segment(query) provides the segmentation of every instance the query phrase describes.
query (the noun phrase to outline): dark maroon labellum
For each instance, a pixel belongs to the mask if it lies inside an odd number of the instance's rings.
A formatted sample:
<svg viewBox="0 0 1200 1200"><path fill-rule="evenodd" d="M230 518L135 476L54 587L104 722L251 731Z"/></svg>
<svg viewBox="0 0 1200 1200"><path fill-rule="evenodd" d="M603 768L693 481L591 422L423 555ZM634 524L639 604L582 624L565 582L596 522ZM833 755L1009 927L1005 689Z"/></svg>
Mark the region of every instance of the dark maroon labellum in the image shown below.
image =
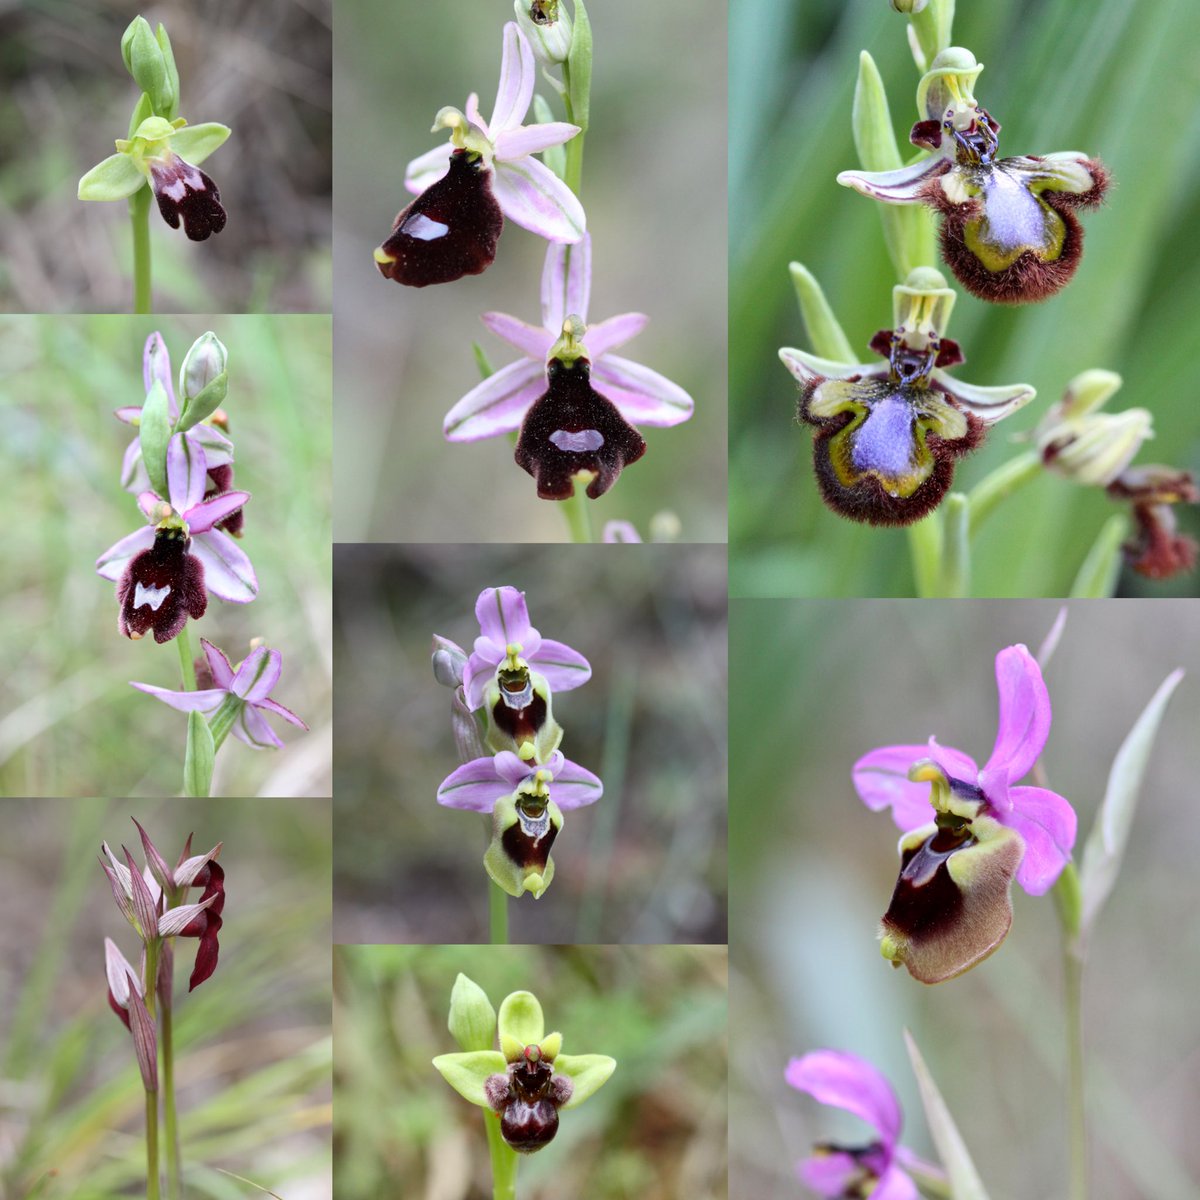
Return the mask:
<svg viewBox="0 0 1200 1200"><path fill-rule="evenodd" d="M165 164L150 162L151 178L161 215L172 228L178 229L182 218L185 233L190 240L203 241L224 228L227 218L217 186L208 175L177 156L173 156L172 160Z"/></svg>
<svg viewBox="0 0 1200 1200"><path fill-rule="evenodd" d="M495 726L519 745L527 741L535 741L537 734L545 724L547 713L547 704L544 697L533 692L528 704L522 708L516 708L507 703L503 695L496 703L492 711L492 719Z"/></svg>
<svg viewBox="0 0 1200 1200"><path fill-rule="evenodd" d="M447 174L430 186L396 217L391 234L376 253L377 268L384 276L407 286L423 287L481 273L493 262L503 225L503 215L491 188L491 173L478 156L462 149L451 154ZM379 261L381 256L392 261Z"/></svg>
<svg viewBox="0 0 1200 1200"><path fill-rule="evenodd" d="M917 849L904 851L901 869L890 905L883 919L886 926L911 936L919 936L942 924L951 924L960 918L963 905L961 892L950 876L946 864L952 854L976 843L969 830L940 829Z"/></svg>
<svg viewBox="0 0 1200 1200"><path fill-rule="evenodd" d="M180 529L163 529L156 532L153 546L137 554L130 561L117 585L117 596L120 607L118 629L124 635L136 641L153 629L156 642L163 643L176 637L189 617L199 619L205 614L207 602L203 566L199 559L189 553L190 538Z"/></svg>
<svg viewBox="0 0 1200 1200"><path fill-rule="evenodd" d="M222 912L225 900L224 881L225 877L223 869L216 861L208 863L199 873L191 886L204 886L200 902L214 898L213 904L189 923L179 934L183 937L196 937L200 939L194 966L189 982L189 992L211 977L216 968L219 954L218 935L223 925Z"/></svg>
<svg viewBox="0 0 1200 1200"><path fill-rule="evenodd" d="M558 832L551 819L548 807L545 803L535 802L529 796L519 795L516 800L517 822L506 829L501 837L502 845L509 858L524 870L535 869L544 873L550 853Z"/></svg>
<svg viewBox="0 0 1200 1200"><path fill-rule="evenodd" d="M524 419L515 453L515 462L536 479L540 499L567 500L574 491L573 475L582 470L596 474L587 488L587 495L594 499L608 491L624 467L638 460L645 453L646 443L637 430L626 421L614 404L591 387L589 362L581 357L572 366L553 358L547 368L548 390L532 405Z"/></svg>
<svg viewBox="0 0 1200 1200"><path fill-rule="evenodd" d="M501 1132L507 1144L520 1153L533 1153L548 1144L556 1135L559 1122L554 1090L552 1085L553 1071L552 1064L543 1059L535 1061L526 1058L510 1066L510 1096L501 1116Z"/></svg>

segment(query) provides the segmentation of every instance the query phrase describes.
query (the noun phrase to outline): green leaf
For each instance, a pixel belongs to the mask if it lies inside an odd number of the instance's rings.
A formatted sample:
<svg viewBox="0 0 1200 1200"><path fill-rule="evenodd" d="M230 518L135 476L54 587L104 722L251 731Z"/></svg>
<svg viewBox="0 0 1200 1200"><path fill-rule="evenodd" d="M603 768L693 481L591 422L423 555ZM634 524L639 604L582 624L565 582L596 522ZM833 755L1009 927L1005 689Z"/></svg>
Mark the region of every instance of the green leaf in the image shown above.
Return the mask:
<svg viewBox="0 0 1200 1200"><path fill-rule="evenodd" d="M432 1063L449 1085L470 1102L485 1108L489 1107L484 1090L484 1082L492 1074L506 1074L507 1064L502 1054L497 1051L477 1051L442 1055L433 1059Z"/></svg>
<svg viewBox="0 0 1200 1200"><path fill-rule="evenodd" d="M1124 514L1117 514L1108 519L1081 566L1070 591L1071 598L1108 598L1112 596L1116 586L1121 563L1121 546L1125 538L1127 523Z"/></svg>
<svg viewBox="0 0 1200 1200"><path fill-rule="evenodd" d="M955 1123L943 1099L911 1034L906 1029L904 1036L920 1092L931 1135L949 1179L953 1200L988 1200L986 1192Z"/></svg>
<svg viewBox="0 0 1200 1200"><path fill-rule="evenodd" d="M168 396L160 381L156 379L147 395L141 414L139 434L143 460L147 470L152 488L161 497L168 497L168 485L166 467L167 448L171 433Z"/></svg>
<svg viewBox="0 0 1200 1200"><path fill-rule="evenodd" d="M1113 760L1102 805L1091 830L1082 855L1081 878L1083 897L1082 934L1086 937L1116 881L1131 831L1142 782L1156 735L1167 705L1184 674L1183 669L1177 669L1168 676L1137 719Z"/></svg>
<svg viewBox="0 0 1200 1200"><path fill-rule="evenodd" d="M544 163L560 179L564 178L566 169L566 153L564 145L559 144L546 149L541 155ZM545 98L539 93L534 96L533 103L533 109L537 123L544 124L553 122L555 118Z"/></svg>
<svg viewBox="0 0 1200 1200"><path fill-rule="evenodd" d="M196 125L185 126L173 134L171 141L171 147L174 152L193 165L199 165L228 139L232 130L220 123L209 122Z"/></svg>
<svg viewBox="0 0 1200 1200"><path fill-rule="evenodd" d="M839 363L852 364L858 360L817 279L803 264L793 261L788 266L810 343L816 354Z"/></svg>
<svg viewBox="0 0 1200 1200"><path fill-rule="evenodd" d="M571 1098L563 1107L570 1108L576 1107L593 1094L606 1082L616 1068L616 1060L606 1055L560 1055L553 1062L554 1073L570 1077L574 1086Z"/></svg>
<svg viewBox="0 0 1200 1200"><path fill-rule="evenodd" d="M226 399L228 378L227 373L223 371L197 394L186 401L184 408L176 427L176 432L183 432L198 424L212 414Z"/></svg>
<svg viewBox="0 0 1200 1200"><path fill-rule="evenodd" d="M197 711L188 713L188 734L184 768L184 795L188 797L208 797L210 793L215 754L214 740L209 725L203 714Z"/></svg>
<svg viewBox="0 0 1200 1200"><path fill-rule="evenodd" d="M567 61L569 78L569 97L572 108L572 121L584 132L588 130L592 67L593 45L590 23L583 0L575 0L573 33L571 46Z"/></svg>
<svg viewBox="0 0 1200 1200"><path fill-rule="evenodd" d="M481 1051L493 1049L497 1027L496 1013L483 989L477 983L459 972L452 990L448 1023L449 1032L464 1051Z"/></svg>
<svg viewBox="0 0 1200 1200"><path fill-rule="evenodd" d="M507 996L501 1005L499 1013L499 1033L502 1039L511 1038L522 1046L540 1044L545 1034L544 1016L540 1003L534 995L527 991L518 991Z"/></svg>
<svg viewBox="0 0 1200 1200"><path fill-rule="evenodd" d="M122 199L131 195L148 182L146 177L127 154L116 153L103 160L92 168L80 179L78 187L78 199L88 201L108 201Z"/></svg>

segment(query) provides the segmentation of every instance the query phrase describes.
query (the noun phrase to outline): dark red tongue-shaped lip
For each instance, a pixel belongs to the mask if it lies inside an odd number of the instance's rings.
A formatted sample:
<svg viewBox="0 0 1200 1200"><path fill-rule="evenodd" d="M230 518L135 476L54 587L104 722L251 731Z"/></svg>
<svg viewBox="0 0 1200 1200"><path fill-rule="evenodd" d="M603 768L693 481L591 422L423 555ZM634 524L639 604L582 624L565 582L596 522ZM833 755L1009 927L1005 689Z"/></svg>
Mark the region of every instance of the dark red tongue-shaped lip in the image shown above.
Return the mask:
<svg viewBox="0 0 1200 1200"><path fill-rule="evenodd" d="M375 253L377 267L384 276L407 286L423 287L481 273L492 263L503 226L503 215L493 193L490 170L467 150L457 150L451 154L447 173L396 216L391 235Z"/></svg>

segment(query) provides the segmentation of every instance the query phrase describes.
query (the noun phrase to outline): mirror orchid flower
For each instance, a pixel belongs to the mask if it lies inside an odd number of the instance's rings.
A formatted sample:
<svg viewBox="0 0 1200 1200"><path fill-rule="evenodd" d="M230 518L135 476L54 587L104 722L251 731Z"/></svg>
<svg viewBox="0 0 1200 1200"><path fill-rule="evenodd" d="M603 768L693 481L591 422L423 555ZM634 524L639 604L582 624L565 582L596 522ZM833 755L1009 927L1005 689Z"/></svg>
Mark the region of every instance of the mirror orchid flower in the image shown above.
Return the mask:
<svg viewBox="0 0 1200 1200"><path fill-rule="evenodd" d="M169 502L148 490L137 498L149 525L112 545L96 562L97 574L116 583L120 610L119 631L136 640L152 629L158 643L175 638L189 616L198 620L206 610L206 590L230 603L248 603L257 596L258 584L252 563L234 541L215 527L249 500L249 492L229 491L204 500L208 477L203 453L182 434L171 435L166 454Z"/></svg>
<svg viewBox="0 0 1200 1200"><path fill-rule="evenodd" d="M519 896L527 890L539 899L554 877L554 864L549 853L563 825L562 811L590 805L603 795L601 779L556 751L543 764L507 751L475 759L461 766L444 779L437 792L438 804L493 815L493 837L483 859L489 877L509 895Z"/></svg>
<svg viewBox="0 0 1200 1200"><path fill-rule="evenodd" d="M585 234L586 220L583 208L571 189L533 155L568 141L580 132L580 127L562 121L523 126L536 84L536 61L529 43L514 21L504 25L500 81L491 121L483 120L475 92L468 99L465 113L447 106L437 113L432 132L449 129L450 141L408 163L404 186L419 196L396 216L391 234L373 254L380 273L402 284L422 287L482 272L493 260L505 217L553 242L576 242Z"/></svg>
<svg viewBox="0 0 1200 1200"><path fill-rule="evenodd" d="M820 1050L790 1060L785 1073L786 1083L823 1104L845 1110L869 1124L877 1136L864 1146L848 1147L832 1143L817 1143L811 1156L797 1165L797 1172L802 1181L820 1196L848 1200L917 1200L920 1193L912 1178L904 1171L904 1165L920 1166L926 1176L941 1173L898 1143L904 1117L894 1090L880 1071L864 1059L847 1052Z"/></svg>
<svg viewBox="0 0 1200 1200"><path fill-rule="evenodd" d="M1052 708L1039 666L1023 644L1005 648L996 656L995 669L999 700L999 722L993 751L982 769L967 754L930 739L926 745L894 745L871 751L853 766L853 783L862 801L875 812L888 808L900 831L901 872L881 925L881 953L898 968L902 962L921 983L936 983L959 975L998 949L1013 921L1010 893L1013 878L1031 895L1045 895L1069 861L1076 836L1076 814L1067 799L1043 787L1015 785L1034 768L1049 734Z"/></svg>
<svg viewBox="0 0 1200 1200"><path fill-rule="evenodd" d="M877 525L908 525L925 516L941 502L952 484L956 460L980 445L989 427L1019 410L1037 395L1026 383L991 388L975 386L950 378L945 369L966 361L957 343L944 336L956 295L938 271L919 267L893 290L894 329L877 332L869 347L887 360L885 364L841 364L791 347L779 350L781 360L801 385L797 419L814 426L814 466L822 497L832 510L848 518Z"/></svg>
<svg viewBox="0 0 1200 1200"><path fill-rule="evenodd" d="M882 172L852 170L840 173L836 181L873 199L892 204L924 204L941 215L940 243L943 257L962 286L976 296L993 302L1016 304L1042 300L1060 290L1073 276L1082 255L1083 230L1072 210L1100 205L1109 183L1108 171L1100 161L1079 152L1062 152L1041 156L998 157L999 124L978 104L971 90L983 68L968 50L952 46L937 55L919 86L917 100L922 119L913 126L909 140L932 154L908 166Z"/></svg>
<svg viewBox="0 0 1200 1200"><path fill-rule="evenodd" d="M1137 528L1134 537L1123 546L1125 557L1134 571L1150 579L1165 579L1194 569L1200 548L1195 539L1179 532L1174 506L1181 503L1194 504L1200 502L1200 490L1192 473L1163 465L1155 464L1128 468L1107 485L1107 493L1112 499L1130 502Z"/></svg>
<svg viewBox="0 0 1200 1200"><path fill-rule="evenodd" d="M281 673L281 654L258 645L235 670L222 650L205 639L200 638L211 686L192 691L174 691L135 681L132 686L182 712L198 711L207 716L214 727L224 725L240 740L255 749L282 748L284 744L275 733L262 714L270 712L306 732L309 727L295 713L271 698L269 694L277 684Z"/></svg>

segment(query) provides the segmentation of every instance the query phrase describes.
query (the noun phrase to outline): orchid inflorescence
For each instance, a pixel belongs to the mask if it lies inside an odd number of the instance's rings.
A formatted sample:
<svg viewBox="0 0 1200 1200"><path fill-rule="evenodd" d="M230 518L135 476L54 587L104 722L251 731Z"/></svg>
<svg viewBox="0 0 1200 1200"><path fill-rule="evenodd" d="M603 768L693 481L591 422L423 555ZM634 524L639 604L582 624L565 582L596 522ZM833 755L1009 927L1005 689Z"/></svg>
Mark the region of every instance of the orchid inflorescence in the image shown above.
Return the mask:
<svg viewBox="0 0 1200 1200"><path fill-rule="evenodd" d="M578 165L587 124L592 39L584 5L577 2L574 22L564 3L514 0L517 21L505 24L499 89L490 122L483 119L473 92L464 111L448 107L439 110L432 131L449 130L450 141L408 163L404 185L418 197L397 215L391 233L373 255L381 275L408 286L424 287L483 272L494 260L505 217L549 241L542 277L540 327L500 313L484 313L482 322L526 357L492 373L451 408L443 423L447 441L467 442L519 431L514 460L535 479L540 499L568 500L581 488L593 500L610 489L623 468L643 456L647 447L636 426L672 426L691 417L692 397L655 371L609 353L641 331L649 318L633 312L586 326L591 279L591 242L579 196ZM533 99L539 61L549 82L563 96L569 120L523 124ZM550 109L539 96L535 109L546 116Z"/></svg>
<svg viewBox="0 0 1200 1200"><path fill-rule="evenodd" d="M492 837L483 862L491 881L514 898L528 892L539 899L553 879L555 867L549 853L563 825L562 812L594 803L604 792L600 778L563 756L559 748L564 734L553 713L553 692L575 689L588 681L592 668L583 656L563 643L543 638L530 622L524 594L513 587L496 587L483 590L474 608L481 631L470 654L448 639L435 635L433 646L433 672L440 683L453 689L452 722L462 764L442 781L436 796L441 805L491 815Z"/></svg>
<svg viewBox="0 0 1200 1200"><path fill-rule="evenodd" d="M138 430L124 455L120 485L133 494L147 523L109 548L95 563L98 575L117 583L118 631L135 642L151 632L161 644L183 635L188 619L200 620L207 612L209 593L228 603L245 604L257 598L259 585L252 562L238 544L244 534L244 508L251 494L234 489L234 445L224 404L227 394L227 350L211 331L194 341L179 371L177 400L168 350L159 332L148 337L143 354L144 405L118 408L117 417ZM218 647L203 639L204 656L188 668L182 692L136 682L131 685L189 715L189 759L207 757L207 774L211 776L211 759L229 732L254 748L283 746L262 715L266 710L305 730L304 721L268 696L281 675L281 655L255 641L247 658L235 668ZM207 756L199 752L198 740L207 747Z"/></svg>
<svg viewBox="0 0 1200 1200"><path fill-rule="evenodd" d="M1100 206L1111 183L1102 161L1079 151L1000 157L1000 122L976 100L975 88L983 68L970 50L949 44L953 5L946 0L892 3L910 17L910 43L921 77L916 93L917 119L909 135L918 157L905 163L892 131L887 100L874 60L863 51L852 119L862 169L841 171L836 181L881 204L887 244L901 282L894 290L895 322L869 342L886 364L862 364L852 349L816 281L798 262L791 267L815 354L785 346L779 356L801 385L796 419L813 427L814 468L823 501L838 515L876 525L911 525L933 514L950 492L956 461L980 446L989 427L1017 412L1037 395L1029 384L974 387L948 377L945 370L965 361L961 347L943 335L956 296L934 266L933 241L923 208L938 216L941 258L963 288L986 302L1014 305L1044 301L1068 285L1083 256L1083 230L1075 211ZM1067 391L1091 392L1094 398L1055 406L1034 433L1041 455L1012 461L956 502L954 532L935 524L932 554L949 554L955 537L965 542L1000 499L1045 467L1078 484L1105 486L1112 498L1130 503L1137 530L1123 548L1131 569L1158 580L1195 566L1196 544L1177 533L1173 505L1200 500L1192 475L1166 466L1126 469L1139 444L1150 435L1150 415L1142 409L1110 418L1093 412L1116 387L1096 380L1112 372L1087 371ZM923 578L919 537L914 539L914 564L922 591L958 585ZM1093 572L1104 595L1116 576L1113 569ZM1107 548L1103 532L1096 553Z"/></svg>

